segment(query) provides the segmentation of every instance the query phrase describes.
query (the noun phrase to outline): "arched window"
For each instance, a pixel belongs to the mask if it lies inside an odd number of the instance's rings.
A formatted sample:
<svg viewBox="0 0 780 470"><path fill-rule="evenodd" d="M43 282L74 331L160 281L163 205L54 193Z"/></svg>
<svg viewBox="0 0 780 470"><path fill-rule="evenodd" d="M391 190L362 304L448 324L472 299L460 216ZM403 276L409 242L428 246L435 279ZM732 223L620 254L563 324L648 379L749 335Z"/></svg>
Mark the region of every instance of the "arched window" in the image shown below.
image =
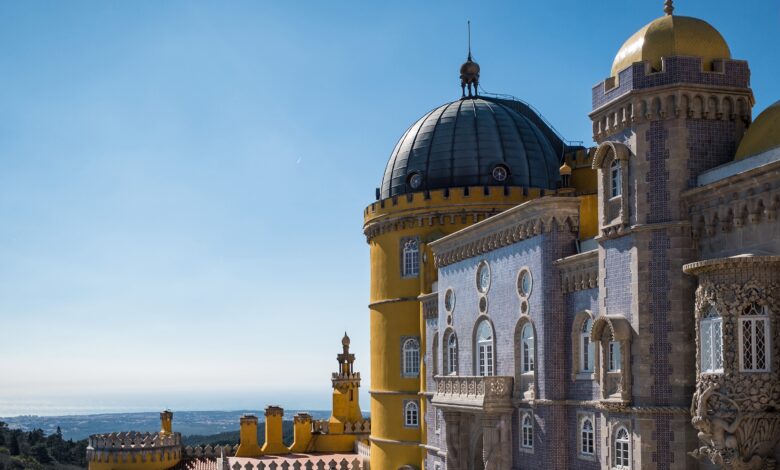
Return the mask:
<svg viewBox="0 0 780 470"><path fill-rule="evenodd" d="M494 366L493 361L494 357L493 350L493 333L492 328L487 320L483 320L479 325L477 332L476 342L477 344L477 366L479 376L490 376L494 375Z"/></svg>
<svg viewBox="0 0 780 470"><path fill-rule="evenodd" d="M521 373L530 373L534 372L535 353L534 340L535 342L532 324L527 323L522 327L521 338Z"/></svg>
<svg viewBox="0 0 780 470"><path fill-rule="evenodd" d="M609 342L608 351L608 372L620 372L621 368L621 345L619 341L613 339Z"/></svg>
<svg viewBox="0 0 780 470"><path fill-rule="evenodd" d="M621 426L617 431L615 436L615 467L618 469L630 469L630 447L629 434L626 428Z"/></svg>
<svg viewBox="0 0 780 470"><path fill-rule="evenodd" d="M435 409L435 422L434 426L436 434L440 434L441 431L441 427L442 413L440 409Z"/></svg>
<svg viewBox="0 0 780 470"><path fill-rule="evenodd" d="M593 324L592 318L588 318L583 322L580 337L580 372L593 372L594 368L594 345L591 341L591 332Z"/></svg>
<svg viewBox="0 0 780 470"><path fill-rule="evenodd" d="M402 260L403 258L402 275L405 277L417 276L419 272L419 253L418 240L415 238L404 240L403 249L403 253Z"/></svg>
<svg viewBox="0 0 780 470"><path fill-rule="evenodd" d="M438 361L439 355L439 338L438 333L434 334L432 352L432 375L434 376L438 375L439 367Z"/></svg>
<svg viewBox="0 0 780 470"><path fill-rule="evenodd" d="M615 197L621 195L622 191L622 171L620 165L619 159L613 159L613 160L610 166L610 196Z"/></svg>
<svg viewBox="0 0 780 470"><path fill-rule="evenodd" d="M580 448L580 452L585 455L593 455L595 451L594 441L595 443L594 427L591 419L589 418L582 419L580 433L581 431Z"/></svg>
<svg viewBox="0 0 780 470"><path fill-rule="evenodd" d="M522 447L527 448L533 448L533 422L530 413L526 413L522 415L521 430L521 443Z"/></svg>
<svg viewBox="0 0 780 470"><path fill-rule="evenodd" d="M458 352L457 343L457 338L454 332L449 335L448 339L447 344L446 364L445 371L447 375L457 375Z"/></svg>
<svg viewBox="0 0 780 470"><path fill-rule="evenodd" d="M405 427L418 427L419 423L419 409L416 401L410 401L405 404Z"/></svg>
<svg viewBox="0 0 780 470"><path fill-rule="evenodd" d="M769 356L770 346L769 315L766 308L756 303L753 303L745 309L740 317L739 326L740 360L741 370L745 372L766 372L770 370Z"/></svg>
<svg viewBox="0 0 780 470"><path fill-rule="evenodd" d="M411 377L419 375L420 349L418 339L410 338L403 342L403 375Z"/></svg>
<svg viewBox="0 0 780 470"><path fill-rule="evenodd" d="M702 319L700 323L700 368L702 373L712 373L723 372L723 361L722 352L723 348L722 337L722 319L720 315L714 307L710 306L706 314Z"/></svg>

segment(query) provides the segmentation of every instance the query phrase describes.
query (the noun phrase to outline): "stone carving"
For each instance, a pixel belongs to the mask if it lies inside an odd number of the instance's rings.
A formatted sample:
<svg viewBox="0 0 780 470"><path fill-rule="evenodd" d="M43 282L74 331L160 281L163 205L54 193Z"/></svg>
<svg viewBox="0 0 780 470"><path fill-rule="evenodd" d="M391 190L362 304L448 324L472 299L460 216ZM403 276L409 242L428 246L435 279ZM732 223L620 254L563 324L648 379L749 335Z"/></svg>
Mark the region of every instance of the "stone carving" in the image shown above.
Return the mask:
<svg viewBox="0 0 780 470"><path fill-rule="evenodd" d="M740 470L756 470L774 467L773 452L780 438L780 376L775 365L770 372L743 372L740 366L739 326L740 316L754 305L766 306L770 316L771 334L776 337L780 300L777 296L780 286L777 269L780 265L780 257L742 257L692 263L685 267L686 272L700 276L696 294L696 315L698 321L711 308L715 307L722 320L722 345L723 373L703 373L697 360L697 387L691 405L692 424L699 431L700 447L690 454L697 459L708 460L721 468ZM770 364L778 364L780 349L777 344L772 344ZM701 355L700 324L697 320L696 325L697 352Z"/></svg>
<svg viewBox="0 0 780 470"><path fill-rule="evenodd" d="M434 405L446 408L463 409L472 409L475 411L500 410L511 409L511 403L513 384L513 376L490 376L484 377L462 376L436 376L434 379L436 383L436 392L432 400Z"/></svg>

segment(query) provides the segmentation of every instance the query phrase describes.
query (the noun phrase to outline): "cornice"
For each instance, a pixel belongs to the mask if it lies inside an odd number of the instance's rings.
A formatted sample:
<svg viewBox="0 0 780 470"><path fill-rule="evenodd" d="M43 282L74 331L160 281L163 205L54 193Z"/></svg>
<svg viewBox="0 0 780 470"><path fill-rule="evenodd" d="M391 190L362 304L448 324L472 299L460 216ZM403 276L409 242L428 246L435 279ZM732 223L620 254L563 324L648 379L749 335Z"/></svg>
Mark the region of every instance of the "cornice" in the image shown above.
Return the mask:
<svg viewBox="0 0 780 470"><path fill-rule="evenodd" d="M598 250L592 250L587 252L581 253L557 260L553 263L560 269L563 293L569 293L581 290L589 289L598 287Z"/></svg>
<svg viewBox="0 0 780 470"><path fill-rule="evenodd" d="M421 302L423 310L423 315L425 319L430 319L438 317L438 292L435 292L418 296L418 300Z"/></svg>
<svg viewBox="0 0 780 470"><path fill-rule="evenodd" d="M436 266L441 267L466 259L483 254L538 235L556 230L577 232L579 225L579 210L580 198L548 196L529 201L452 234L431 242L428 246L432 249Z"/></svg>
<svg viewBox="0 0 780 470"><path fill-rule="evenodd" d="M766 266L767 267L771 266L776 268L780 263L780 256L735 256L733 257L713 259L690 263L683 266L683 271L688 274L695 275L699 275L703 273L725 269L729 269Z"/></svg>

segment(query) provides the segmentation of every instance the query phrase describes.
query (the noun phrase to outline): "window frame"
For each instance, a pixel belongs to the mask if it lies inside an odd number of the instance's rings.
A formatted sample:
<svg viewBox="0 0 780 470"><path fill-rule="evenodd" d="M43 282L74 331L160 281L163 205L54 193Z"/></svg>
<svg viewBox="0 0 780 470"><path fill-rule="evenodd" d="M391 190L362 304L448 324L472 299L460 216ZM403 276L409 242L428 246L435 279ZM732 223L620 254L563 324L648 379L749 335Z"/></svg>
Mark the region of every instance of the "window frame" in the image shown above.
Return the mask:
<svg viewBox="0 0 780 470"><path fill-rule="evenodd" d="M401 239L401 274L402 278L413 278L419 276L420 268L420 240L416 237L407 237Z"/></svg>
<svg viewBox="0 0 780 470"><path fill-rule="evenodd" d="M771 361L772 353L770 313L768 307L754 302L750 306L751 314L742 313L738 319L739 324L738 329L739 364L740 372L747 373L768 373L772 371L772 366ZM765 367L760 369L756 367L745 368L745 325L750 325L751 339L751 349L752 361L755 362L759 351L756 345L756 334L759 330L758 325L762 325L764 343L763 354ZM760 307L761 313L757 314L752 314L756 306Z"/></svg>
<svg viewBox="0 0 780 470"><path fill-rule="evenodd" d="M444 370L445 375L449 375L454 376L458 375L458 341L456 332L452 331L447 335L447 346L446 344L447 352L445 358L446 362Z"/></svg>
<svg viewBox="0 0 780 470"><path fill-rule="evenodd" d="M535 331L533 326L529 321L522 326L520 337L521 338L520 351L520 367L521 375L531 375L535 373L535 354L536 350L535 343ZM530 337L526 337L526 331L530 331Z"/></svg>
<svg viewBox="0 0 780 470"><path fill-rule="evenodd" d="M607 360L607 373L618 373L622 372L622 347L621 342L613 339L608 343ZM617 351L617 354L614 352Z"/></svg>
<svg viewBox="0 0 780 470"><path fill-rule="evenodd" d="M593 374L595 371L595 357L596 353L595 348L595 342L591 341L591 334L594 321L592 318L588 317L582 323L580 330L579 357L579 372L585 374Z"/></svg>
<svg viewBox="0 0 780 470"><path fill-rule="evenodd" d="M578 428L578 455L587 458L592 458L596 456L596 433L595 418L593 414L581 415ZM585 424L590 423L589 436L586 436Z"/></svg>
<svg viewBox="0 0 780 470"><path fill-rule="evenodd" d="M401 342L401 355L402 359L401 368L401 375L405 378L412 378L419 377L420 369L420 340L416 337L402 337ZM411 345L409 349L407 349L407 345ZM411 347L412 343L416 348ZM414 360L415 356L416 353L416 361Z"/></svg>
<svg viewBox="0 0 780 470"><path fill-rule="evenodd" d="M610 195L609 199L616 198L622 196L622 181L623 177L622 172L622 167L619 159L615 157L610 163L609 167L610 177L609 175L610 187Z"/></svg>
<svg viewBox="0 0 780 470"><path fill-rule="evenodd" d="M534 420L531 412L524 412L520 414L520 448L526 450L532 450L534 447Z"/></svg>
<svg viewBox="0 0 780 470"><path fill-rule="evenodd" d="M479 377L494 376L496 371L495 364L495 331L490 321L484 317L478 320L475 333L475 369ZM485 324L489 330L489 337L485 339L480 340L480 331Z"/></svg>
<svg viewBox="0 0 780 470"><path fill-rule="evenodd" d="M631 434L625 425L619 425L615 431L612 445L613 455L613 468L620 470L627 470L631 468L632 457L631 442ZM621 431L625 432L626 438L624 439L620 438ZM618 444L625 447L622 449L618 450Z"/></svg>
<svg viewBox="0 0 780 470"><path fill-rule="evenodd" d="M700 373L715 374L721 374L724 372L723 349L723 318L715 307L710 305L705 314L700 320L699 325L699 353L700 357L699 364ZM714 339L715 335L714 328L716 325L720 336L718 343L720 347L717 353L719 357L720 368L714 368L716 353L714 346ZM710 367L705 368L705 358L709 363ZM709 341L705 343L705 336L709 336Z"/></svg>
<svg viewBox="0 0 780 470"><path fill-rule="evenodd" d="M404 414L404 418L403 422L405 428L419 428L420 424L420 409L419 405L416 400L405 400L403 408Z"/></svg>

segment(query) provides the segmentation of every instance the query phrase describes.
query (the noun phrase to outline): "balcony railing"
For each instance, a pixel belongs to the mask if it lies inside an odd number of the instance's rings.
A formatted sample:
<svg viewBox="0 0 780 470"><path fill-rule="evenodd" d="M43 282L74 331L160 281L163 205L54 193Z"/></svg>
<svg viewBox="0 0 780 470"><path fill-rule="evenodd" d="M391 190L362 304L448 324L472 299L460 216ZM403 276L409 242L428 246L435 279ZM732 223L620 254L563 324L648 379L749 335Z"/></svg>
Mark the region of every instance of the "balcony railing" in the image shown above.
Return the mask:
<svg viewBox="0 0 780 470"><path fill-rule="evenodd" d="M489 376L485 377L467 376L437 376L434 378L436 385L436 391L432 400L433 404L445 409L449 408L455 410L491 412L503 412L511 410L512 406L513 376Z"/></svg>

